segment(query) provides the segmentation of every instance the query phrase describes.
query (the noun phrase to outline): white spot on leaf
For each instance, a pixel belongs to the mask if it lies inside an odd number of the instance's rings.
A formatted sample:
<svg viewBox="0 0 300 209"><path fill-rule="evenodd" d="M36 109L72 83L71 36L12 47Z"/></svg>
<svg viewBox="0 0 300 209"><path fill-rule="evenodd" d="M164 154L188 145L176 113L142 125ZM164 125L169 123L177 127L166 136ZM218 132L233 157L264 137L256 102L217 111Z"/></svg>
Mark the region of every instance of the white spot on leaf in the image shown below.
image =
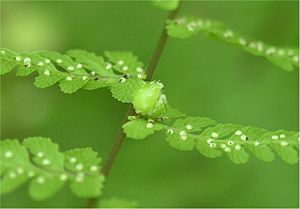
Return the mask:
<svg viewBox="0 0 300 209"><path fill-rule="evenodd" d="M13 153L10 151L5 151L5 155L4 153L5 158L9 158L13 157Z"/></svg>
<svg viewBox="0 0 300 209"><path fill-rule="evenodd" d="M246 141L247 140L247 136L245 135L241 135L240 138L241 140Z"/></svg>
<svg viewBox="0 0 300 209"><path fill-rule="evenodd" d="M151 123L147 123L146 127L149 128L153 128L153 123L149 122Z"/></svg>
<svg viewBox="0 0 300 209"><path fill-rule="evenodd" d="M67 76L66 79L68 81L72 81L74 79L70 76Z"/></svg>
<svg viewBox="0 0 300 209"><path fill-rule="evenodd" d="M35 173L33 171L29 171L27 175L29 176L27 177L31 177L35 176Z"/></svg>
<svg viewBox="0 0 300 209"><path fill-rule="evenodd" d="M63 181L67 180L68 177L67 174L61 174L59 177L60 180Z"/></svg>
<svg viewBox="0 0 300 209"><path fill-rule="evenodd" d="M237 144L236 146L235 144L235 150L240 150L241 149L241 145Z"/></svg>
<svg viewBox="0 0 300 209"><path fill-rule="evenodd" d="M242 135L242 131L241 130L237 130L235 133L235 135L239 136Z"/></svg>
<svg viewBox="0 0 300 209"><path fill-rule="evenodd" d="M44 153L40 151L37 153L37 157L41 158L44 157Z"/></svg>
<svg viewBox="0 0 300 209"><path fill-rule="evenodd" d="M40 66L44 66L44 64L41 60L40 63L39 61L37 65Z"/></svg>
<svg viewBox="0 0 300 209"><path fill-rule="evenodd" d="M285 138L287 136L284 134L280 134L279 138L280 137L281 138Z"/></svg>
<svg viewBox="0 0 300 209"><path fill-rule="evenodd" d="M169 130L168 128L167 133L171 135L172 134L174 133L174 130L170 129Z"/></svg>
<svg viewBox="0 0 300 209"><path fill-rule="evenodd" d="M205 141L209 144L210 144L215 140L211 139L207 139L207 141Z"/></svg>
<svg viewBox="0 0 300 209"><path fill-rule="evenodd" d="M72 71L74 70L74 67L73 66L69 66L68 65L67 70Z"/></svg>
<svg viewBox="0 0 300 209"><path fill-rule="evenodd" d="M280 145L283 146L283 147L288 145L288 143L289 142L284 141L280 142Z"/></svg>
<svg viewBox="0 0 300 209"><path fill-rule="evenodd" d="M37 178L37 183L42 184L45 182L45 178L41 176Z"/></svg>
<svg viewBox="0 0 300 209"><path fill-rule="evenodd" d="M127 71L128 70L128 66L123 66L122 69L123 71Z"/></svg>
<svg viewBox="0 0 300 209"><path fill-rule="evenodd" d="M46 166L49 165L50 165L50 163L49 159L43 159L42 164Z"/></svg>
<svg viewBox="0 0 300 209"><path fill-rule="evenodd" d="M260 145L260 142L257 141L253 144L256 146Z"/></svg>
<svg viewBox="0 0 300 209"><path fill-rule="evenodd" d="M24 169L21 167L17 167L17 169L16 170L19 175L20 173L20 175L24 173Z"/></svg>
<svg viewBox="0 0 300 209"><path fill-rule="evenodd" d="M112 66L109 62L107 65L106 63L105 69L107 69L108 70L112 68Z"/></svg>
<svg viewBox="0 0 300 209"><path fill-rule="evenodd" d="M50 76L51 73L50 72L47 68L44 72L44 75L49 76Z"/></svg>
<svg viewBox="0 0 300 209"><path fill-rule="evenodd" d="M223 150L228 153L232 151L231 150L229 147L227 147Z"/></svg>
<svg viewBox="0 0 300 209"><path fill-rule="evenodd" d="M83 165L80 163L76 165L75 169L79 171L83 170Z"/></svg>
<svg viewBox="0 0 300 209"><path fill-rule="evenodd" d="M75 66L79 69L80 69L84 66L80 63L79 63Z"/></svg>
<svg viewBox="0 0 300 209"><path fill-rule="evenodd" d="M77 159L75 157L71 157L70 160L71 163L73 163L77 162Z"/></svg>
<svg viewBox="0 0 300 209"><path fill-rule="evenodd" d="M119 65L123 65L124 63L124 61L122 60L120 60L116 63Z"/></svg>
<svg viewBox="0 0 300 209"><path fill-rule="evenodd" d="M144 71L141 67L137 67L136 70L136 72L141 73Z"/></svg>
<svg viewBox="0 0 300 209"><path fill-rule="evenodd" d="M188 130L192 130L193 129L192 125L188 124L187 126L186 124L186 129Z"/></svg>
<svg viewBox="0 0 300 209"><path fill-rule="evenodd" d="M208 145L212 148L215 148L216 147L216 143L212 143Z"/></svg>
<svg viewBox="0 0 300 209"><path fill-rule="evenodd" d="M45 63L48 64L52 61L49 59L45 59Z"/></svg>
<svg viewBox="0 0 300 209"><path fill-rule="evenodd" d="M10 172L9 175L10 178L16 178L17 176L15 172Z"/></svg>
<svg viewBox="0 0 300 209"><path fill-rule="evenodd" d="M82 80L86 80L84 81L88 80L88 77L87 76L83 76L82 79Z"/></svg>
<svg viewBox="0 0 300 209"><path fill-rule="evenodd" d="M214 132L212 132L211 135L213 138L216 138L220 135L218 133Z"/></svg>
<svg viewBox="0 0 300 209"><path fill-rule="evenodd" d="M94 172L98 170L98 167L95 165L94 165L90 167L90 170Z"/></svg>

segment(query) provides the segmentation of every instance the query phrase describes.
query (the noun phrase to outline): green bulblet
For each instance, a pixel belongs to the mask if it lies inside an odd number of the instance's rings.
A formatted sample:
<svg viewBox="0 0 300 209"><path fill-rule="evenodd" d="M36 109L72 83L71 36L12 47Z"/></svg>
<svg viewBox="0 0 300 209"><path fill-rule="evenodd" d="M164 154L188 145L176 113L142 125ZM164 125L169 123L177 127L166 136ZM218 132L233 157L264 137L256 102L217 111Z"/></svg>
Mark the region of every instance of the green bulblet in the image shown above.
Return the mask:
<svg viewBox="0 0 300 209"><path fill-rule="evenodd" d="M166 113L166 106L167 102L166 97L162 92L163 85L157 82L149 82L151 83L147 83L142 87L134 92L133 97L133 105L136 112L154 119L163 115Z"/></svg>

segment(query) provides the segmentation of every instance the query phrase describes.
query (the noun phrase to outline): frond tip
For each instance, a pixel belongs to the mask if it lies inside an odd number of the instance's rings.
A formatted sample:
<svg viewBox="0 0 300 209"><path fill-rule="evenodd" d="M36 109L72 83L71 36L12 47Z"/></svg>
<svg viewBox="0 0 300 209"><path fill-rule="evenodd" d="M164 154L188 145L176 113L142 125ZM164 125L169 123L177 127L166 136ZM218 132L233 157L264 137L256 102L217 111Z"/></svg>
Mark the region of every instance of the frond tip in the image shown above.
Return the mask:
<svg viewBox="0 0 300 209"><path fill-rule="evenodd" d="M261 41L252 40L245 37L233 31L223 24L221 22L198 18L196 17L182 17L177 19L168 21L166 28L169 36L182 39L190 37L197 34L201 32L210 37L214 38L231 45L239 47L251 54L265 58L275 65L286 71L292 71L299 68L299 49L277 47L266 44Z"/></svg>

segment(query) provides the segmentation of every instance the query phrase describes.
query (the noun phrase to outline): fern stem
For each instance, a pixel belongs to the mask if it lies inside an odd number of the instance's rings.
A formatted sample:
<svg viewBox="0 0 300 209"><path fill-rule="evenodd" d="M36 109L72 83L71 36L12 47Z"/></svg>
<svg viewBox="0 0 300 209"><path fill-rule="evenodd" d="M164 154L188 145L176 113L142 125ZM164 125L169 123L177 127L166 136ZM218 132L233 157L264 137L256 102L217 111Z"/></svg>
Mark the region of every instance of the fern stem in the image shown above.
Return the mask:
<svg viewBox="0 0 300 209"><path fill-rule="evenodd" d="M166 29L166 24L164 24L160 37L155 49L146 71L147 79L147 80L151 80L162 53L167 41L168 37L168 35ZM123 143L126 136L125 135L122 128L121 127L113 145L103 167L102 172L107 177L115 160ZM133 108L131 104L123 120L123 124L127 122L127 117L131 115L136 114L135 113ZM95 198L90 198L92 199L88 199L86 206L88 208L96 207L97 199ZM168 16L166 20L170 19L174 19L179 11L180 5L179 5L176 10L171 11Z"/></svg>

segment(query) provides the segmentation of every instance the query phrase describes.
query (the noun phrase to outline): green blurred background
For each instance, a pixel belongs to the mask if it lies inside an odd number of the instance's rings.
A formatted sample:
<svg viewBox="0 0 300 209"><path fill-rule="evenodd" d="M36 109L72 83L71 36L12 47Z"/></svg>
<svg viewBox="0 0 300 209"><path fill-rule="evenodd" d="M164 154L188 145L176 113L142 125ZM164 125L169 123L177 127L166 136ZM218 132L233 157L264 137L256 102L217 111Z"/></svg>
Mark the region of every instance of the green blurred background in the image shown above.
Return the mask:
<svg viewBox="0 0 300 209"><path fill-rule="evenodd" d="M277 158L273 163L260 162L252 156L248 164L242 165L234 165L225 156L218 159L207 159L195 151L189 152L181 152L169 147L162 134L157 134L142 141L126 140L106 182L103 198L110 197L120 197L135 200L143 207L298 207L298 166L289 166ZM298 72L287 73L274 66L264 59L252 56L239 49L231 47L225 44L209 40L199 35L186 40L169 39L154 76L165 84L165 91L168 96L169 103L190 115L208 116L224 123L236 123L274 129L298 130ZM31 1L1 1L1 36L2 46L18 50L39 50L44 49L60 51L77 48L93 51L99 54L106 50L131 50L147 64L154 49L167 12L152 6L148 1L67 1L61 2ZM115 101L108 90L80 91L69 96L60 92L57 86L46 89L38 89L33 86L33 77L29 78L17 77L12 73L1 78L1 138L24 138L30 136L48 136L60 145L62 151L71 148L89 146L98 151L105 160L128 107ZM251 37L263 40L268 43L281 46L298 46L298 1L184 1L179 15L193 15L221 20L232 28ZM2 196L1 207L84 207L86 199L76 199L67 187L48 201L36 202L29 199L26 186L11 194Z"/></svg>

